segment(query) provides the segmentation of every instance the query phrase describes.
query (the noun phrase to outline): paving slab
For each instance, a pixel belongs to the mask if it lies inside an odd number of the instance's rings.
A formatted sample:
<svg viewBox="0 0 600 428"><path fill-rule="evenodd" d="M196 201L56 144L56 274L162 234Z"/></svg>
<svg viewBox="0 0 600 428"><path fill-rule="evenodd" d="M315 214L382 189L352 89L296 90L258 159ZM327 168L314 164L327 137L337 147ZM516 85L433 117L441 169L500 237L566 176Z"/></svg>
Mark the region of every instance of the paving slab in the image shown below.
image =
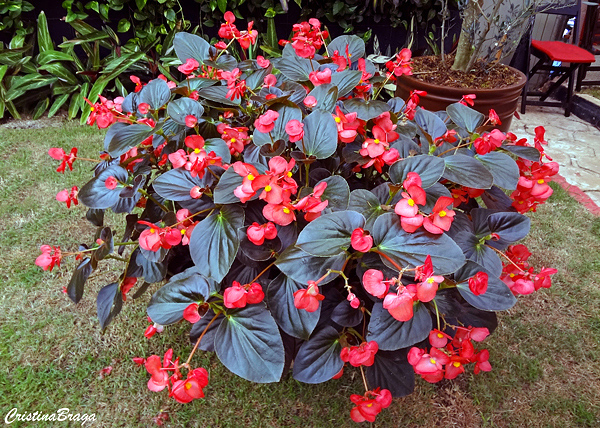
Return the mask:
<svg viewBox="0 0 600 428"><path fill-rule="evenodd" d="M511 131L519 137L526 137L531 142L535 134L535 127L542 125L546 130L545 138L548 144L545 150L550 157L560 165L559 178L555 180L591 211L600 216L600 130L584 120L576 116L564 117L564 109L556 107L527 106L527 113L520 115L520 120L515 118L512 123Z"/></svg>

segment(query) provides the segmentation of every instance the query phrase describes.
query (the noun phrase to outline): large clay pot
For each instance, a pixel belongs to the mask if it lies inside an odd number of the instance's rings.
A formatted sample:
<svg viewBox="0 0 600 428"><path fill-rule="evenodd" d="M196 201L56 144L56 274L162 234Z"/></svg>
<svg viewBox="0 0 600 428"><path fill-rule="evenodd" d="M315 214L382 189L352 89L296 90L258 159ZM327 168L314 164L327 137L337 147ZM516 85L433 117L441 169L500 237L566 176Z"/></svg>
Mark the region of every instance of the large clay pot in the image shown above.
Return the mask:
<svg viewBox="0 0 600 428"><path fill-rule="evenodd" d="M512 85L496 89L455 88L428 83L417 79L411 76L402 75L397 80L397 88L396 95L404 100L408 99L411 90L421 90L427 92L427 96L421 97L419 105L428 110L433 111L445 110L447 106L460 100L464 94L476 94L474 109L482 113L487 117L490 109L494 109L499 116L502 124L497 128L504 132L508 131L514 114L517 108L520 95L526 82L526 76L521 72L511 67L519 76L519 81Z"/></svg>

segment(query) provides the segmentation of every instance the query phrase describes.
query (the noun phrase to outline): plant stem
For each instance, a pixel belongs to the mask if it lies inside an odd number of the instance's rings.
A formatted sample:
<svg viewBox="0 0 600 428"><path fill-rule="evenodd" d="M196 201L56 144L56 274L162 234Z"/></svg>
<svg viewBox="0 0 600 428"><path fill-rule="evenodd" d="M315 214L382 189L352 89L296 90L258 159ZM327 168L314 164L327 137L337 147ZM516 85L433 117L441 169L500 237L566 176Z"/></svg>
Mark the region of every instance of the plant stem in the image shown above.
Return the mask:
<svg viewBox="0 0 600 428"><path fill-rule="evenodd" d="M507 259L510 263L522 272L524 272L524 270L520 267L507 256L501 251L487 244L485 244L485 245L493 250L503 257Z"/></svg>
<svg viewBox="0 0 600 428"><path fill-rule="evenodd" d="M276 263L275 261L271 263L258 274L250 283L254 283L255 282Z"/></svg>
<svg viewBox="0 0 600 428"><path fill-rule="evenodd" d="M219 315L221 313L216 313L215 315L207 325L197 341L186 362L185 362L184 366L187 365L189 366L189 363L191 360L204 335L205 335L209 328Z"/></svg>
<svg viewBox="0 0 600 428"><path fill-rule="evenodd" d="M366 378L364 373L363 366L359 366L363 382L365 388L365 392L368 392L369 390Z"/></svg>
<svg viewBox="0 0 600 428"><path fill-rule="evenodd" d="M390 257L383 253L377 250L372 251L374 252L385 258L387 260L400 272L402 272L406 270L407 269L402 268L391 259Z"/></svg>
<svg viewBox="0 0 600 428"><path fill-rule="evenodd" d="M440 319L439 310L437 304L437 303L434 298L432 301L434 305L436 313L437 323L438 330L440 330L441 332L440 323Z"/></svg>

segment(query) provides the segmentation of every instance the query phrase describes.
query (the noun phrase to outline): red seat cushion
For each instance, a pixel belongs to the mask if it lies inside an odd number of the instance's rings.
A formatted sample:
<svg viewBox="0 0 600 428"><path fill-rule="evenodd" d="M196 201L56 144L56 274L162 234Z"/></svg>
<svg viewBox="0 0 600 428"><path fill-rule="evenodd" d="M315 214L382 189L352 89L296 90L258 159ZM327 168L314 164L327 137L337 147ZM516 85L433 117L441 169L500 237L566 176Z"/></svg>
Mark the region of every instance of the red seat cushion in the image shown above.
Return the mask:
<svg viewBox="0 0 600 428"><path fill-rule="evenodd" d="M531 46L547 55L552 61L556 61L572 63L591 63L595 62L595 56L588 51L575 45L557 41L544 41L532 40Z"/></svg>

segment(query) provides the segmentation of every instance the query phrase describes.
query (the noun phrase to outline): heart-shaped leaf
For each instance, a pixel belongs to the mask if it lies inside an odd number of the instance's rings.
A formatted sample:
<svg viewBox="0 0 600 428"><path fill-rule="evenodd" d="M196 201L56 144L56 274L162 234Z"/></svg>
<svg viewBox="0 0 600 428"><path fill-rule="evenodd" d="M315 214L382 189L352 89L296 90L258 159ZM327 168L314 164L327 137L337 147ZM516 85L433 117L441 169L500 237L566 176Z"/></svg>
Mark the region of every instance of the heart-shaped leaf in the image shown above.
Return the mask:
<svg viewBox="0 0 600 428"><path fill-rule="evenodd" d="M319 110L315 110L304 119L304 138L295 144L306 156L313 156L319 159L325 159L331 156L337 150L337 142L338 136L336 123L331 113Z"/></svg>
<svg viewBox="0 0 600 428"><path fill-rule="evenodd" d="M311 222L300 232L296 245L301 249L309 254L316 256L333 256L343 251L347 250L350 246L350 238L353 231L364 226L365 220L363 216L357 212L353 211L340 211L320 216Z"/></svg>
<svg viewBox="0 0 600 428"><path fill-rule="evenodd" d="M413 318L405 322L401 322L392 317L388 310L384 309L381 301L375 303L372 310L372 315L368 328L367 341L376 341L379 345L379 349L383 350L392 351L411 346L427 338L432 328L432 321L430 313L424 305L420 303L415 304Z"/></svg>
<svg viewBox="0 0 600 428"><path fill-rule="evenodd" d="M340 357L340 353L342 348L339 342L339 334L337 330L330 326L325 326L317 332L306 342L301 347L294 361L293 374L294 379L305 383L314 384L321 383L329 380L341 370L344 364Z"/></svg>

